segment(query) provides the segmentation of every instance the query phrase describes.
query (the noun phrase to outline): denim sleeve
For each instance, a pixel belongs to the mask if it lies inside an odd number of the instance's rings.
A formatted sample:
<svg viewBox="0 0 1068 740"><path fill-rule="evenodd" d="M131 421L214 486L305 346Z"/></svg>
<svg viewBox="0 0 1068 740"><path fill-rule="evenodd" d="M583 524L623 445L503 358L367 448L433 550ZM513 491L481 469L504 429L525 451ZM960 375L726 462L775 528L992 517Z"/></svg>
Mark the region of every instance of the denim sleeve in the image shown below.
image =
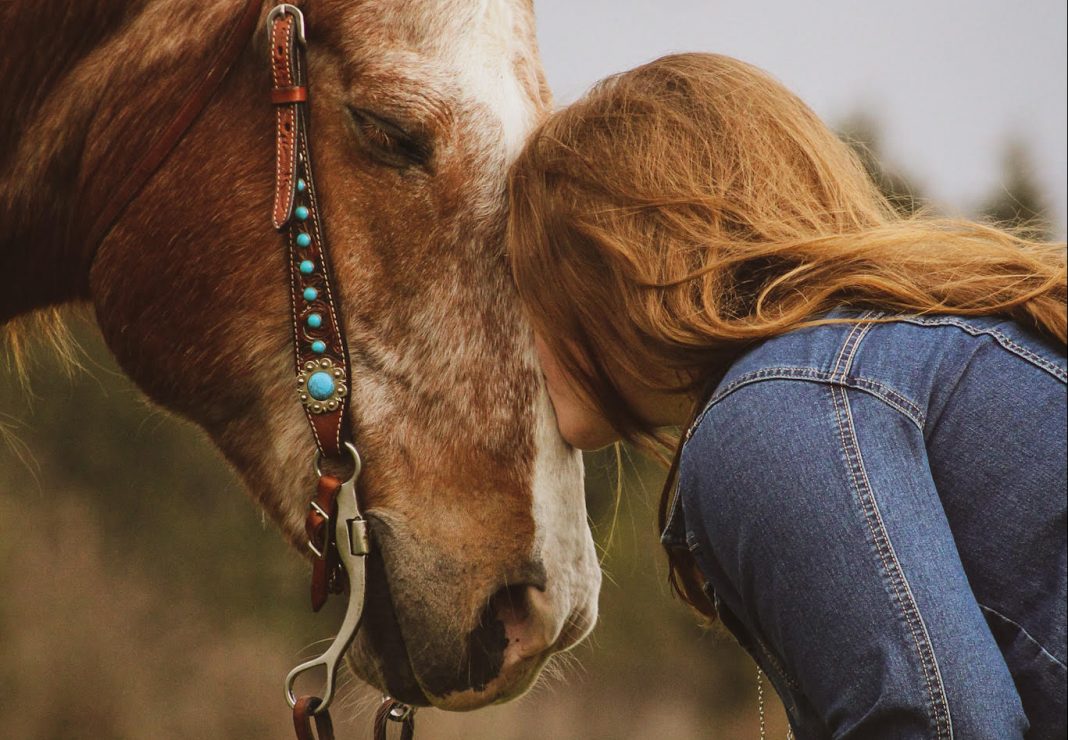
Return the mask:
<svg viewBox="0 0 1068 740"><path fill-rule="evenodd" d="M752 635L822 728L817 734L843 738L1019 738L1028 726L1010 673L970 589L929 468L922 432L909 418L872 395L832 384L772 379L745 386L716 402L695 430L685 450L679 488L692 549L722 604Z"/></svg>

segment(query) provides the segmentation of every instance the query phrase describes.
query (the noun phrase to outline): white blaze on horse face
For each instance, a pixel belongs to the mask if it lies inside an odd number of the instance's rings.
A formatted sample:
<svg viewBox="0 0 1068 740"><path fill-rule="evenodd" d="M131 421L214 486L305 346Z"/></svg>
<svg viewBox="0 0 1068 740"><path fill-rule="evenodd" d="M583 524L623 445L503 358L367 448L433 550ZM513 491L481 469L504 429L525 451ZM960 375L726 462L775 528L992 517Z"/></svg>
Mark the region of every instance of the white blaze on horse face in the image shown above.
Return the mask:
<svg viewBox="0 0 1068 740"><path fill-rule="evenodd" d="M495 114L500 123L506 164L510 164L519 153L526 137L536 122L535 101L530 100L517 76L514 61L518 55L526 56L535 52L515 31L526 23L525 19L518 17L514 3L506 0L483 0L480 10L475 17L481 21L473 25L470 35L456 39L454 65L460 76L459 83L465 94L484 105Z"/></svg>
<svg viewBox="0 0 1068 740"><path fill-rule="evenodd" d="M535 462L531 493L535 535L533 559L544 564L548 584L547 595L556 624L557 648L566 649L580 641L595 624L601 573L586 515L580 453L566 445L560 436L548 394L542 386L535 401ZM460 89L495 115L499 123L505 165L511 165L537 121L540 106L517 76L516 56L534 54L532 28L529 40L515 33L528 19L518 17L514 3L503 0L484 0L468 35L455 39L454 60ZM535 367L538 362L531 346L530 361Z"/></svg>
<svg viewBox="0 0 1068 740"><path fill-rule="evenodd" d="M557 429L555 415L546 389L542 385L536 399L535 461L532 488L532 509L535 526L534 559L544 565L547 577L549 602L559 622L556 626L560 649L566 649L580 641L592 628L596 620L601 573L591 532L587 522L582 476L581 454L564 443ZM536 104L522 87L512 60L517 52L515 28L521 23L513 3L502 0L485 0L480 15L484 24L469 42L462 45L458 58L463 90L493 111L500 122L505 159L509 166L515 158L536 122ZM531 363L538 364L532 350Z"/></svg>

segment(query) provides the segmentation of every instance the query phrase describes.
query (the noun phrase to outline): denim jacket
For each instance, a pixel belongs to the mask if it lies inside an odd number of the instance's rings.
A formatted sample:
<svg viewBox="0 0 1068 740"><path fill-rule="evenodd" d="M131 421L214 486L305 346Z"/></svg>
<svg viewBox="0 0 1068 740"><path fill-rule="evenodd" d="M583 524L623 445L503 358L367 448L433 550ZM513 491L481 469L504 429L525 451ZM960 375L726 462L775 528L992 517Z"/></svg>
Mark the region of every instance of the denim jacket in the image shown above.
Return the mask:
<svg viewBox="0 0 1068 740"><path fill-rule="evenodd" d="M663 536L664 544L692 550L723 623L760 665L782 698L797 738L1066 738L1066 367L1064 349L1008 320L943 316L895 317L888 324L865 321L883 314L837 314L857 321L795 331L757 346L734 363L687 435L680 465L678 493Z"/></svg>

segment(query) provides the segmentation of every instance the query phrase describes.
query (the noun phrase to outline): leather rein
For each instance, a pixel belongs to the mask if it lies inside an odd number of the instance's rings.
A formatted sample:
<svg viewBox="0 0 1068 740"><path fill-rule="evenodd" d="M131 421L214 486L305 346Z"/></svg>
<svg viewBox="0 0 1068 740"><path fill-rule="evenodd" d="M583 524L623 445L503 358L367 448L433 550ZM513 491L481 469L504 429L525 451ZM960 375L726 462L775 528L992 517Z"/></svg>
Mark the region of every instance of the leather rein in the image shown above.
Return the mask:
<svg viewBox="0 0 1068 740"><path fill-rule="evenodd" d="M305 527L313 560L311 591L312 609L319 612L330 594L348 593L348 603L340 630L325 653L294 668L285 679L285 697L292 709L297 740L314 740L313 724L320 740L333 740L333 730L328 708L334 697L338 668L360 627L365 598L366 558L371 549L370 532L359 508L356 484L362 465L347 417L351 371L316 192L309 142L309 92L305 54L308 45L303 11L291 4L278 4L267 16L272 82L270 100L275 109L275 183L271 225L284 236L288 264L296 394L303 407L317 448L314 461L318 482L315 495L310 499ZM203 112L247 45L261 16L262 0L247 0L239 17L198 84L190 92L175 115L131 169L128 177L101 209L88 235L94 249L106 238L125 211ZM390 721L400 723L402 740L410 740L414 732L414 708L385 696L373 722L375 740L384 740ZM294 693L297 676L320 667L326 672L322 697ZM352 472L346 480L321 472L323 459L352 464Z"/></svg>

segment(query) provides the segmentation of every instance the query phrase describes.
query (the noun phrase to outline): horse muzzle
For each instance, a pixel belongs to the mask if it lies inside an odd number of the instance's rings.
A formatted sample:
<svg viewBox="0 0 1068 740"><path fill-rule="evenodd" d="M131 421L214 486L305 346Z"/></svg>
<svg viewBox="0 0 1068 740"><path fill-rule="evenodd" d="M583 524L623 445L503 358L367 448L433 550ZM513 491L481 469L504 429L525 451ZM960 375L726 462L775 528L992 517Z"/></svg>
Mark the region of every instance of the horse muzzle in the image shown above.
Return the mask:
<svg viewBox="0 0 1068 740"><path fill-rule="evenodd" d="M402 519L383 511L370 510L368 517L375 546L368 563L367 597L361 630L348 656L350 666L358 676L406 704L458 711L469 710L515 698L533 685L543 665L553 653L572 647L591 629L594 618L589 609L574 610L556 594L543 566L535 560L503 562L465 556L463 549L448 557L414 535Z"/></svg>

